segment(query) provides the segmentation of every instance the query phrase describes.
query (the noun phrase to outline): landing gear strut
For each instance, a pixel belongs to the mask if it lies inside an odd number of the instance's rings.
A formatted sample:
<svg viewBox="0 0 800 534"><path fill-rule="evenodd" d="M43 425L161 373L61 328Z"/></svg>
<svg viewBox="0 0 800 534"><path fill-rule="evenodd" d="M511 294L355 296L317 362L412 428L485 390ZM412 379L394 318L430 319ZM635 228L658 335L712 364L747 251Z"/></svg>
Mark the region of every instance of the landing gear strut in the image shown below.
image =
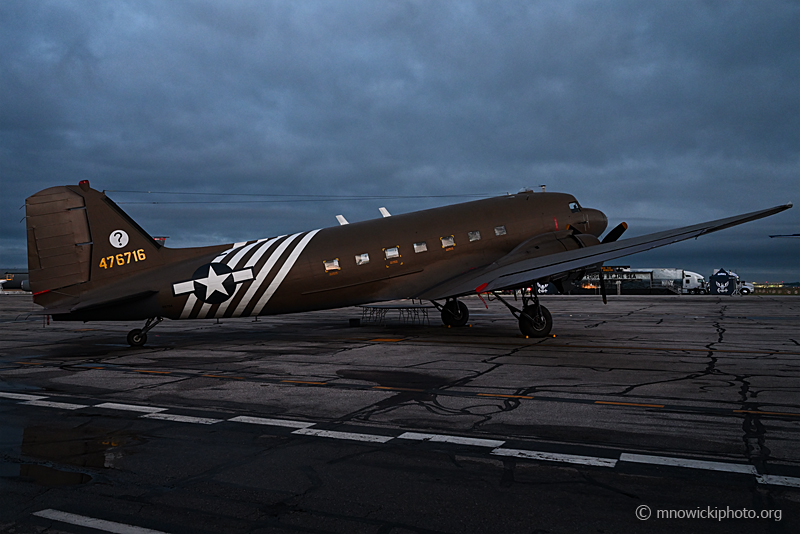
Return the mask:
<svg viewBox="0 0 800 534"><path fill-rule="evenodd" d="M462 302L455 299L449 299L443 306L434 301L431 301L441 313L442 322L449 327L462 327L467 324L469 317L469 311L466 305Z"/></svg>
<svg viewBox="0 0 800 534"><path fill-rule="evenodd" d="M134 329L129 332L127 336L127 342L133 347L141 347L147 342L147 332L163 321L163 317L157 317L155 318L149 318L146 322L145 326L141 329Z"/></svg>
<svg viewBox="0 0 800 534"><path fill-rule="evenodd" d="M518 320L520 331L527 337L543 337L548 336L552 328L552 317L548 309L540 304L538 296L535 291L531 291L531 296L527 296L524 288L520 293L522 293L523 306L522 311L506 302L497 292L493 292L494 296L507 307Z"/></svg>

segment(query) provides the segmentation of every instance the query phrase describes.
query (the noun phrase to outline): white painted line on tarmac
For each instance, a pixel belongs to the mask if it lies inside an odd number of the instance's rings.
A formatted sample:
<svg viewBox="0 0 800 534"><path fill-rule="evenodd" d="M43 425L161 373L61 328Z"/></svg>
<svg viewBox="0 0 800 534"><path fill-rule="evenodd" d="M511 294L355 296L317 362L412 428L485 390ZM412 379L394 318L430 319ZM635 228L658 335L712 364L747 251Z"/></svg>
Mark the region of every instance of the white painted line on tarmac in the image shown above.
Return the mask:
<svg viewBox="0 0 800 534"><path fill-rule="evenodd" d="M497 448L491 452L491 454L501 456L508 456L536 460L578 464L614 468L618 460L611 458L607 458L555 453L526 450Z"/></svg>
<svg viewBox="0 0 800 534"><path fill-rule="evenodd" d="M218 423L224 421L221 419L207 418L172 414L156 413L152 413L141 416L143 418L162 420L168 421L201 424L209 424L207 425Z"/></svg>
<svg viewBox="0 0 800 534"><path fill-rule="evenodd" d="M680 458L622 453L620 456L620 461L658 465L674 466L687 468L729 472L757 475L757 471L755 467L751 465L686 459Z"/></svg>
<svg viewBox="0 0 800 534"><path fill-rule="evenodd" d="M47 509L32 513L35 516L79 526L91 528L117 534L167 534L162 531L144 528L126 524L83 516L52 509Z"/></svg>
<svg viewBox="0 0 800 534"><path fill-rule="evenodd" d="M24 402L20 404L26 405L44 407L72 410L90 407L91 406L83 405L51 401L37 400L33 400L31 401Z"/></svg>
<svg viewBox="0 0 800 534"><path fill-rule="evenodd" d="M800 478L784 476L772 475L757 475L756 478L758 483L768 485L779 485L783 486L796 487L800 488Z"/></svg>
<svg viewBox="0 0 800 534"><path fill-rule="evenodd" d="M307 435L321 437L326 437L336 439L350 440L359 441L379 443L385 443L395 438L391 436L386 436L370 434L364 434L345 432L322 430L318 429L304 428L292 432L292 434Z"/></svg>
<svg viewBox="0 0 800 534"><path fill-rule="evenodd" d="M227 421L253 424L303 429L316 425L314 423L299 421L274 419L246 416L238 416L227 420Z"/></svg>
<svg viewBox="0 0 800 534"><path fill-rule="evenodd" d="M456 436L420 433L411 432L407 432L397 437L400 439L449 443L463 445L469 445L496 448L503 445L505 441Z"/></svg>
<svg viewBox="0 0 800 534"><path fill-rule="evenodd" d="M28 400L30 401L34 400L38 400L48 398L45 396L40 396L24 394L14 393L0 392L0 398L5 398L17 400Z"/></svg>
<svg viewBox="0 0 800 534"><path fill-rule="evenodd" d="M146 406L134 405L115 403L101 403L103 404L94 405L93 408L103 408L107 409L129 411L147 413L159 413L167 410L167 408L162 408Z"/></svg>

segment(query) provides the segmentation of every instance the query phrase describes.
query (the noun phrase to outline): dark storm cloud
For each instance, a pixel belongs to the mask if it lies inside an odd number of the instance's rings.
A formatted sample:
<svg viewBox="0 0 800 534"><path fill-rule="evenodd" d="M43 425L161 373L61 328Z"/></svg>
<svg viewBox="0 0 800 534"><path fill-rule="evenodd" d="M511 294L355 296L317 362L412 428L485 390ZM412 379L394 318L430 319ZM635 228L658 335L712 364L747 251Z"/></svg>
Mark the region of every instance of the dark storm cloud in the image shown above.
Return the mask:
<svg viewBox="0 0 800 534"><path fill-rule="evenodd" d="M614 223L624 218L641 233L775 205L796 198L800 155L800 7L792 2L101 2L4 2L0 4L0 163L2 171L2 266L24 265L24 231L18 206L37 189L88 178L97 189L340 195L481 193L498 194L544 183L607 212ZM433 198L340 203L123 205L149 232L171 235L173 246L245 239L331 224L338 212L353 220L375 217L381 204L398 213L451 202ZM717 242L725 250L707 249L754 267L750 278L800 278L795 244L764 244L767 234L797 232L800 211L796 208ZM695 261L700 252L684 247L657 258L678 267ZM118 202L166 199L111 192Z"/></svg>

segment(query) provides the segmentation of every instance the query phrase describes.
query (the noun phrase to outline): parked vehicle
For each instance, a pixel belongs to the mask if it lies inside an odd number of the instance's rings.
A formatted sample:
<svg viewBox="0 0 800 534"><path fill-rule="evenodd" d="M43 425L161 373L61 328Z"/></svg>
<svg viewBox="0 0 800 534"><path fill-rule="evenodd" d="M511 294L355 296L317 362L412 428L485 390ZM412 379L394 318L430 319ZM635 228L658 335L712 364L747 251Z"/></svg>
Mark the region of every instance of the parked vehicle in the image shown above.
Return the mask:
<svg viewBox="0 0 800 534"><path fill-rule="evenodd" d="M707 294L708 286L704 277L698 273L675 268L631 268L627 266L605 266L603 273L605 283L608 294ZM572 292L574 294L599 291L599 277L597 273L591 273L584 277ZM549 292L549 289L543 289L542 292Z"/></svg>
<svg viewBox="0 0 800 534"><path fill-rule="evenodd" d="M682 294L706 294L708 290L707 284L703 276L697 273L690 271L683 271L682 286Z"/></svg>
<svg viewBox="0 0 800 534"><path fill-rule="evenodd" d="M755 289L754 285L741 279L737 273L723 269L715 269L711 278L712 282L711 291L712 294L729 294L727 295L737 294L746 295L754 293Z"/></svg>

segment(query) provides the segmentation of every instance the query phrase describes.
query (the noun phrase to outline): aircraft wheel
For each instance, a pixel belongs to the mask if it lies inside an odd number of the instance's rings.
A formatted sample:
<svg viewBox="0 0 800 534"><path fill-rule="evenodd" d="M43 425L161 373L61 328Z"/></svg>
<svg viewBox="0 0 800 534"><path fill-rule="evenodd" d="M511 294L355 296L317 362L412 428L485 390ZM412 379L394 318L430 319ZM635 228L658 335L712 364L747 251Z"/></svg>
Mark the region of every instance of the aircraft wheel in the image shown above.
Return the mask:
<svg viewBox="0 0 800 534"><path fill-rule="evenodd" d="M133 347L140 347L144 345L147 341L147 337L146 333L142 333L141 329L133 329L128 333L127 338L127 342Z"/></svg>
<svg viewBox="0 0 800 534"><path fill-rule="evenodd" d="M748 295L750 292L750 290L746 288L742 288L741 290L741 294L744 295Z"/></svg>
<svg viewBox="0 0 800 534"><path fill-rule="evenodd" d="M549 311L546 307L540 305L539 308L541 312L540 316L535 316L536 306L531 306L525 307L522 311L532 319L520 315L519 322L519 328L524 335L531 337L544 337L548 335L552 328L552 317Z"/></svg>
<svg viewBox="0 0 800 534"><path fill-rule="evenodd" d="M469 311L466 305L462 302L454 300L445 304L441 315L443 323L448 326L455 327L461 327L467 324L469 317Z"/></svg>

